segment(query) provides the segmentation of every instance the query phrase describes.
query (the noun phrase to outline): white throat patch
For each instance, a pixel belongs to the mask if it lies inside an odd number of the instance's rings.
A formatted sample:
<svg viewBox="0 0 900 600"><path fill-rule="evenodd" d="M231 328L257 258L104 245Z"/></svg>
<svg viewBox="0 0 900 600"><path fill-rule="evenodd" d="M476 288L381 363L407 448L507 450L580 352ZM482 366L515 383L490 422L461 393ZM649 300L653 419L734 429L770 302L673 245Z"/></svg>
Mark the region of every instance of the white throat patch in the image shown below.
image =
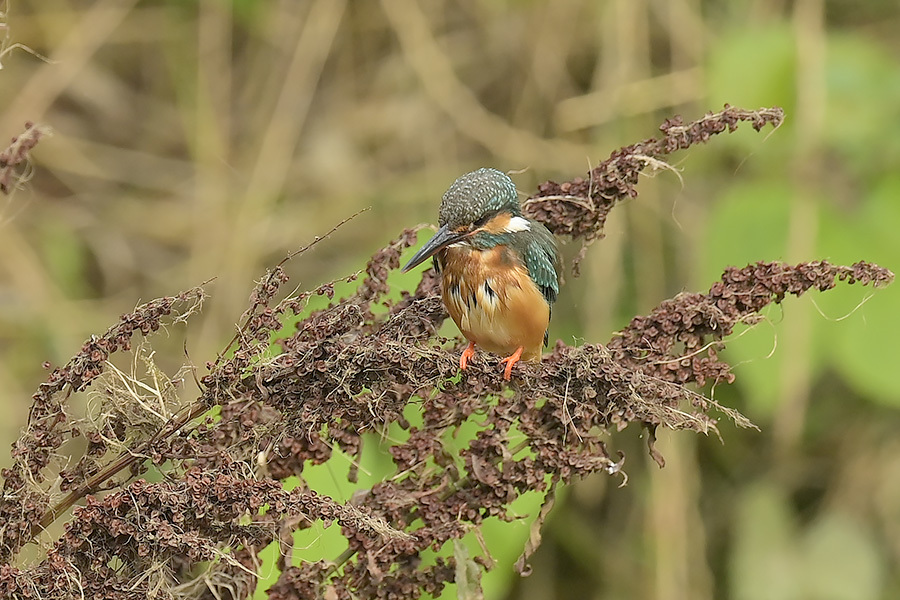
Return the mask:
<svg viewBox="0 0 900 600"><path fill-rule="evenodd" d="M530 230L530 226L528 220L520 216L513 216L508 223L505 228L505 233L510 233L521 232Z"/></svg>

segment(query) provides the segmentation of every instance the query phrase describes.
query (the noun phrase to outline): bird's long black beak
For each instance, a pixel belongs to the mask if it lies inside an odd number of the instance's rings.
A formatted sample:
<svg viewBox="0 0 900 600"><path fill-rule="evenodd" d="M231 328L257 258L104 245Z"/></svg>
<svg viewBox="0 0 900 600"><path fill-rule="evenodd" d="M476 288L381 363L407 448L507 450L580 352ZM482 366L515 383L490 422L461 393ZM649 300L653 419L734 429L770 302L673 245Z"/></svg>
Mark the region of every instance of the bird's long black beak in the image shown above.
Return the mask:
<svg viewBox="0 0 900 600"><path fill-rule="evenodd" d="M427 259L443 248L457 242L465 237L466 233L457 233L450 230L447 225L443 225L435 234L409 261L402 269L403 274L407 272Z"/></svg>

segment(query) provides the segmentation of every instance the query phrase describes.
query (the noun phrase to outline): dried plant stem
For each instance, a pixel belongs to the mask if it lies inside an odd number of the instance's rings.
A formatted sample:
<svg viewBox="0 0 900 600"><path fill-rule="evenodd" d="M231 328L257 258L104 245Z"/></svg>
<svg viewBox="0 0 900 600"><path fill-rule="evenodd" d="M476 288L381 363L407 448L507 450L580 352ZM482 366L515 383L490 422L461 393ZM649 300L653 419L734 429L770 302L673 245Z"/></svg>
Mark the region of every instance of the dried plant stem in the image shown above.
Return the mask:
<svg viewBox="0 0 900 600"><path fill-rule="evenodd" d="M185 410L183 414L170 420L152 439L148 440L135 449L124 452L115 460L98 473L93 476L67 495L49 510L45 514L37 525L30 533L32 538L37 535L73 506L78 501L102 487L110 478L139 461L146 460L145 451L155 444L176 433L187 424L209 410L209 405L205 403L198 403Z"/></svg>

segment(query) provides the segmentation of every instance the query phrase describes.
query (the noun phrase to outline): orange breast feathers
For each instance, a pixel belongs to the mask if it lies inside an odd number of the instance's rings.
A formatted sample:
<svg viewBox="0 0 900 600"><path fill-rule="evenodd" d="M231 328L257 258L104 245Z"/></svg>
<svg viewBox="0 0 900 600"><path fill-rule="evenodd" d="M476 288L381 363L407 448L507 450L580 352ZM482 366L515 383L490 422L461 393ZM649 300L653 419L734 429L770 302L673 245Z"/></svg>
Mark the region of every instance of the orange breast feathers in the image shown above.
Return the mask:
<svg viewBox="0 0 900 600"><path fill-rule="evenodd" d="M479 250L464 246L451 246L444 250L440 257L442 276L441 284L443 301L450 315L466 338L490 352L505 356L513 354L519 347L523 347L522 360L540 361L544 338L550 320L550 307L520 259L507 246L497 246L487 250Z"/></svg>

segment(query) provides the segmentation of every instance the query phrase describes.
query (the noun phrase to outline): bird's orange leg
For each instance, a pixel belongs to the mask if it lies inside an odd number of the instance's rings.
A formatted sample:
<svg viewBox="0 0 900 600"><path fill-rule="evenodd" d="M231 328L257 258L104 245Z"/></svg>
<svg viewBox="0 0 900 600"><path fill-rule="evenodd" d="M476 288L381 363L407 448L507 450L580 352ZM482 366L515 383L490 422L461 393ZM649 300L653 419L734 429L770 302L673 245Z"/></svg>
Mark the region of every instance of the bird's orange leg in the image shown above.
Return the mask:
<svg viewBox="0 0 900 600"><path fill-rule="evenodd" d="M467 368L468 361L475 357L475 343L470 340L468 345L461 355L459 363L461 369L464 370Z"/></svg>
<svg viewBox="0 0 900 600"><path fill-rule="evenodd" d="M520 346L511 356L505 358L500 361L502 363L506 363L506 367L504 373L504 379L509 381L511 377L511 372L514 364L519 361L523 351L525 348Z"/></svg>

